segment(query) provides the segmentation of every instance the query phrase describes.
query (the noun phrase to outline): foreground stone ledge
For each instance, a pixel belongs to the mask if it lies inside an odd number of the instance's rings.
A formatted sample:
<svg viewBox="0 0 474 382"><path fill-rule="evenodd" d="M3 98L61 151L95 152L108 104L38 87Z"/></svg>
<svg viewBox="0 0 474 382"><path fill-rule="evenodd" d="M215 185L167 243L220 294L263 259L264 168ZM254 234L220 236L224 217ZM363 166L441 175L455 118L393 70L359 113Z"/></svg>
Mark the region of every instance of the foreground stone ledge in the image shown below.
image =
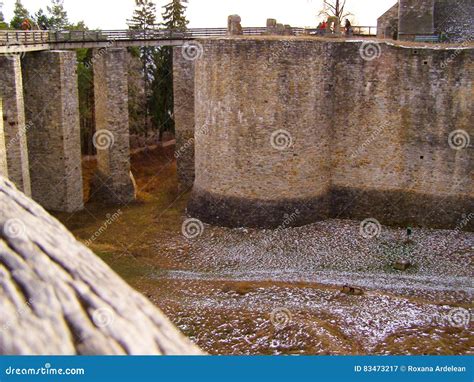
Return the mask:
<svg viewBox="0 0 474 382"><path fill-rule="evenodd" d="M74 355L119 355L123 354L144 355L159 355L202 354L200 350L178 331L160 310L139 293L134 290L86 247L75 239L70 232L41 207L16 189L12 183L0 176L0 354L31 355Z"/></svg>

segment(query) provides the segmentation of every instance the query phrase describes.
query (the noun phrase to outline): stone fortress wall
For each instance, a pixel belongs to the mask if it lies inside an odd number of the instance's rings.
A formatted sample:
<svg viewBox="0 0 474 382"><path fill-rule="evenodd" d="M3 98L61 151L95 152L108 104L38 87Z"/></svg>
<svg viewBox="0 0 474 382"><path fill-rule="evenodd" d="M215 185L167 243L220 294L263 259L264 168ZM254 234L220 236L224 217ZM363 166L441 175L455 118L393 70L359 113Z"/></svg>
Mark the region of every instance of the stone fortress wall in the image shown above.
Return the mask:
<svg viewBox="0 0 474 382"><path fill-rule="evenodd" d="M277 227L292 215L291 225L299 225L329 217L377 218L381 223L455 228L473 205L472 170L473 166L472 147L458 148L449 139L456 130L462 130L466 139L473 135L472 92L473 50L414 48L364 42L327 42L303 38L211 38L201 42L203 50L200 58L195 61L195 126L207 132L195 138L195 184L188 210L191 215L206 222L232 226Z"/></svg>
<svg viewBox="0 0 474 382"><path fill-rule="evenodd" d="M399 0L394 6L378 18L377 27L377 36L380 38L393 38L394 34L401 40L412 40L418 35L443 35L443 39L453 42L471 41L474 37L474 1L470 0Z"/></svg>

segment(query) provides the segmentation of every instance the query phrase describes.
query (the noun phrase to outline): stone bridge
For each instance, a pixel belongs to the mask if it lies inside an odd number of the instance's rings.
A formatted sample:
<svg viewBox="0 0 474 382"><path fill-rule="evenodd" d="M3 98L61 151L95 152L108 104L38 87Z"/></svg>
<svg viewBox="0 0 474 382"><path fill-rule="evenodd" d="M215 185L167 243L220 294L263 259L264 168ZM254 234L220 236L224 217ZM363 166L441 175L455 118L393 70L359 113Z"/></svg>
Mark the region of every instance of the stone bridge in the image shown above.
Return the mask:
<svg viewBox="0 0 474 382"><path fill-rule="evenodd" d="M229 33L228 28L189 29L185 32L172 32L164 30L82 31L0 31L0 111L0 173L14 182L19 189L49 210L70 212L83 209L78 90L75 48L94 48L93 57L89 65L93 66L94 80L97 160L98 171L92 182L92 191L95 197L113 203L127 203L135 199L134 182L130 172L129 153L129 131L126 56L126 48L133 46L177 46L175 57L177 111L176 118L180 131L178 139L189 138L194 126L193 84L189 84L189 78L193 76L193 62L201 44L192 42L202 38L224 36ZM269 27L257 28L240 28L242 34L250 36L269 34ZM285 28L282 33L296 36L311 33L303 28ZM371 33L371 27L358 27L357 32L363 34ZM194 166L183 160L181 166ZM183 184L188 183L187 179L181 179ZM279 34L276 25L274 33ZM180 171L184 175L190 172Z"/></svg>
<svg viewBox="0 0 474 382"><path fill-rule="evenodd" d="M329 217L365 218L372 217L388 224L413 224L455 229L472 207L472 152L470 143L472 121L472 45L433 47L358 39L316 39L305 36L284 37L258 36L269 29L235 28L239 36L225 37L226 29L203 32L192 32L169 35L161 31L81 32L36 33L36 37L25 34L23 44L4 43L5 51L0 57L0 97L3 103L0 130L0 173L8 177L25 193L49 210L71 212L83 208L78 98L75 47L94 48L93 59L96 135L98 170L92 181L91 192L95 198L109 203L126 204L135 199L135 187L130 165L126 46L150 44L175 46L173 57L175 115L177 142L176 153L180 185L186 189L195 186L188 211L204 221L225 225L276 226L295 210L302 211L296 226ZM270 138L282 130L289 138L289 146L281 152L269 146ZM305 33L298 29L279 28L285 34ZM442 204L443 213L435 213Z"/></svg>

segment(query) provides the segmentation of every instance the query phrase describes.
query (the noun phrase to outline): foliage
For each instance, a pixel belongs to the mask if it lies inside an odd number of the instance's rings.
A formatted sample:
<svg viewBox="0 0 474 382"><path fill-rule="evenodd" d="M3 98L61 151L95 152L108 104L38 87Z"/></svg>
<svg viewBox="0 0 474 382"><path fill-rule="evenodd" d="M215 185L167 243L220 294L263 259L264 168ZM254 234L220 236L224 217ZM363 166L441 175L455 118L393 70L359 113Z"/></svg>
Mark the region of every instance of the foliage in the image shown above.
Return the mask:
<svg viewBox="0 0 474 382"><path fill-rule="evenodd" d="M155 53L153 58L155 66L153 73L152 92L149 103L149 107L152 112L151 116L153 125L159 132L161 137L162 133L166 131L174 132L173 106L174 102L173 93L173 74L172 51L172 47L162 47Z"/></svg>
<svg viewBox="0 0 474 382"><path fill-rule="evenodd" d="M151 0L135 0L136 7L131 20L129 20L129 28L133 30L143 31L146 35L146 31L154 28L156 21L156 4ZM149 102L151 85L153 80L152 76L153 66L153 56L157 48L153 47L140 47L140 57L142 64L142 71L144 80L145 94L146 99L145 103L143 119L143 126L145 134L147 134L149 129L149 109L147 106Z"/></svg>
<svg viewBox="0 0 474 382"><path fill-rule="evenodd" d="M93 72L91 64L93 58L91 49L76 49L77 59L77 68L78 82L79 104L80 120L81 142L82 152L85 154L94 154L94 149L92 143L92 139L94 132L94 104L93 81Z"/></svg>
<svg viewBox="0 0 474 382"><path fill-rule="evenodd" d="M10 27L13 29L17 30L21 29L21 26L25 19L30 20L32 20L28 11L23 5L21 1L22 0L16 0L15 4L14 9L13 17L10 23Z"/></svg>
<svg viewBox="0 0 474 382"><path fill-rule="evenodd" d="M144 30L151 29L154 27L156 20L156 6L152 0L135 0L136 7L133 14L132 19L129 20L129 28L133 30Z"/></svg>
<svg viewBox="0 0 474 382"><path fill-rule="evenodd" d="M182 4L182 0L173 0L164 6L164 11L162 15L164 21L162 24L166 30L177 32L182 32L186 31L187 27L188 21L185 16L186 7Z"/></svg>
<svg viewBox="0 0 474 382"><path fill-rule="evenodd" d="M4 15L3 12L3 3L4 2L0 1L0 30L4 29L8 29L8 25L5 21Z"/></svg>
<svg viewBox="0 0 474 382"><path fill-rule="evenodd" d="M34 19L39 28L43 30L47 30L50 29L49 23L49 19L47 15L45 14L43 9L41 7L34 15Z"/></svg>
<svg viewBox="0 0 474 382"><path fill-rule="evenodd" d="M64 7L64 0L51 0L51 5L47 7L47 11L49 15L48 20L48 25L50 30L60 30L65 29L70 26L67 13Z"/></svg>
<svg viewBox="0 0 474 382"><path fill-rule="evenodd" d="M152 111L152 121L155 128L159 130L160 136L166 131L174 132L173 87L173 65L172 48L168 47L162 47L153 55L154 64L152 88L152 94L150 98L149 107ZM181 0L173 0L164 6L164 10L162 14L163 20L161 24L163 28L171 32L186 32L188 21L185 16L186 7L182 4Z"/></svg>

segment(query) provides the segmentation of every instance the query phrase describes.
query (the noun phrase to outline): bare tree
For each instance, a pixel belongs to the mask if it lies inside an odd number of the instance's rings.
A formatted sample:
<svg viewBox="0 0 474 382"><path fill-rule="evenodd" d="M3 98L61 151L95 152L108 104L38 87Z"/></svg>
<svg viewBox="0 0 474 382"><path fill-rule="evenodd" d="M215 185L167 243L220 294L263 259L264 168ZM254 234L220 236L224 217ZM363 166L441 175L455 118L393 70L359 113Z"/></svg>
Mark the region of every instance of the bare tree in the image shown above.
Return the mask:
<svg viewBox="0 0 474 382"><path fill-rule="evenodd" d="M322 9L319 14L319 16L333 17L337 17L340 23L342 23L343 19L348 16L353 14L345 10L347 0L323 0L323 5Z"/></svg>

